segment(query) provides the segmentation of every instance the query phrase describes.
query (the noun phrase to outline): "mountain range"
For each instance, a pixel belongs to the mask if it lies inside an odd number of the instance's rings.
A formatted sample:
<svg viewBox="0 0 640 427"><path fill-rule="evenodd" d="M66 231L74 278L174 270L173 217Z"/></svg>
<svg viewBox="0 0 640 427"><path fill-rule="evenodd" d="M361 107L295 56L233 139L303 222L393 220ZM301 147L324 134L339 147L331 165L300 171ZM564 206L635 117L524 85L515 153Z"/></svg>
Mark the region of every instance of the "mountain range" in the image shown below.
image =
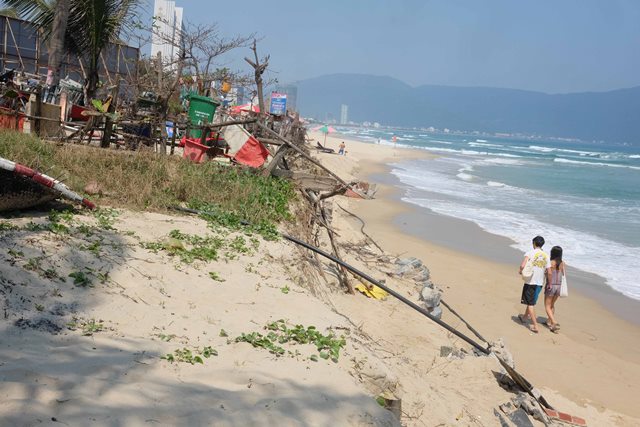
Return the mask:
<svg viewBox="0 0 640 427"><path fill-rule="evenodd" d="M348 105L349 121L360 122L369 121L391 126L448 128L458 130L525 134L640 144L640 86L604 92L590 92L563 94L550 94L523 90L481 87L462 87L427 85L413 87L392 77L355 74L332 74L297 82L298 90L298 108L303 116L316 118L321 121L340 118L340 110L342 103Z"/></svg>

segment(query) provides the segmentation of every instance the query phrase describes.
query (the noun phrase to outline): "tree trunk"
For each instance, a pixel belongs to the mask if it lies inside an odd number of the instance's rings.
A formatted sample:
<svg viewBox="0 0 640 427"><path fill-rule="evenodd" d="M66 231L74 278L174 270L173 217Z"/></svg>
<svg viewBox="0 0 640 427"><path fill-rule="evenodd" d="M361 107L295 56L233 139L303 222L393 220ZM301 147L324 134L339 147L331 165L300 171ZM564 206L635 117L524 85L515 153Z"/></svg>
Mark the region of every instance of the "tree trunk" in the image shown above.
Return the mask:
<svg viewBox="0 0 640 427"><path fill-rule="evenodd" d="M256 71L256 76L255 77L257 89L257 93L259 106L260 110L260 114L266 114L265 107L264 97L263 92L263 81L261 76L261 72Z"/></svg>
<svg viewBox="0 0 640 427"><path fill-rule="evenodd" d="M98 68L98 59L101 52L97 52L93 58L93 54L88 63L87 68L87 75L85 81L84 88L85 102L85 106L91 106L91 101L95 96L95 95L99 81Z"/></svg>
<svg viewBox="0 0 640 427"><path fill-rule="evenodd" d="M59 82L60 78L60 68L64 51L64 44L65 36L70 9L69 0L57 0L52 27L52 31L48 49L48 70L46 83L49 87L49 92L54 91Z"/></svg>

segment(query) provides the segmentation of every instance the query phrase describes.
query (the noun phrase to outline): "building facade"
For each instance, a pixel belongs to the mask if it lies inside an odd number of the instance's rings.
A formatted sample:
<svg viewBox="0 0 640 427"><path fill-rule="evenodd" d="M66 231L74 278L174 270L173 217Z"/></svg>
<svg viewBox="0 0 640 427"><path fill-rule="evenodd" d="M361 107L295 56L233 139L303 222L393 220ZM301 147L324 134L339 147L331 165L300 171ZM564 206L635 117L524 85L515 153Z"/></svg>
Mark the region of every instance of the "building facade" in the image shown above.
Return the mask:
<svg viewBox="0 0 640 427"><path fill-rule="evenodd" d="M348 105L344 104L341 105L340 124L346 125L344 124L348 124Z"/></svg>
<svg viewBox="0 0 640 427"><path fill-rule="evenodd" d="M183 26L183 7L175 7L175 1L167 0L155 0L154 7L153 25L155 29L152 37L151 56L156 58L159 52L161 54L163 63L171 67L175 66L179 57L180 51L179 47L182 43L182 39L181 35Z"/></svg>

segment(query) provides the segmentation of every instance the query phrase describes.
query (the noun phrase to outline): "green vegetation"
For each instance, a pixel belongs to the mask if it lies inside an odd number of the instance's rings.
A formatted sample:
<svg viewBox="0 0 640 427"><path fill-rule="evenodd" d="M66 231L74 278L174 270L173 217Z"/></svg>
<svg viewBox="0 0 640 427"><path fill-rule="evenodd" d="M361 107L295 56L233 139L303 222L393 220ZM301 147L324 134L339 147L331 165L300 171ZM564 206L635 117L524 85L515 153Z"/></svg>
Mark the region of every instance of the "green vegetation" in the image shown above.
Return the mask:
<svg viewBox="0 0 640 427"><path fill-rule="evenodd" d="M83 287L92 286L92 281L88 273L86 272L81 271L77 271L69 274L69 277L73 278L73 281L74 285Z"/></svg>
<svg viewBox="0 0 640 427"><path fill-rule="evenodd" d="M183 233L178 230L172 230L169 234L169 239L165 241L161 242L143 243L142 246L155 252L162 250L166 251L169 255L179 257L181 262L188 264L192 263L196 260L208 262L213 261L218 259L218 251L225 246L225 241L217 236L202 237Z"/></svg>
<svg viewBox="0 0 640 427"><path fill-rule="evenodd" d="M160 358L168 361L172 363L177 362L189 363L193 365L197 363L204 364L203 357L208 359L212 356L218 356L218 352L210 346L207 346L200 350L197 348L193 351L185 347L182 349L177 349L172 353L168 353Z"/></svg>
<svg viewBox="0 0 640 427"><path fill-rule="evenodd" d="M269 332L265 335L259 332L243 333L235 339L236 342L246 342L257 348L262 348L267 350L278 357L284 355L286 351L282 344L307 344L314 345L318 351L318 355L311 355L310 360L314 361L318 360L317 356L324 359L330 359L335 362L339 360L340 349L346 345L346 340L342 337L338 338L331 332L326 335L319 332L315 326L304 327L303 325L296 325L292 328L289 328L284 320L279 320L268 324L264 327ZM294 356L294 353L290 352L288 353Z"/></svg>
<svg viewBox="0 0 640 427"><path fill-rule="evenodd" d="M263 176L254 170L232 167L213 162L195 164L174 156L166 156L144 151L130 152L110 150L68 144L57 146L42 141L33 136L9 131L0 131L0 156L39 170L50 170L49 175L57 176L66 175L65 183L77 191L93 181L99 183L102 195L91 196L99 204L138 210L165 210L173 206L186 203L189 207L204 211L203 218L209 222L212 228L221 226L232 230L255 233L269 239L276 239L277 233L276 226L278 222L292 220L289 205L295 197L294 186L285 179ZM111 229L115 211L100 209L95 214L101 228ZM52 221L59 224L64 221Z"/></svg>
<svg viewBox="0 0 640 427"><path fill-rule="evenodd" d="M11 231L16 230L19 228L9 222L5 221L0 221L0 232L3 231Z"/></svg>
<svg viewBox="0 0 640 427"><path fill-rule="evenodd" d="M94 217L96 218L98 223L98 227L105 230L114 230L113 226L117 217L118 217L119 213L116 209L108 208L96 208L93 212Z"/></svg>
<svg viewBox="0 0 640 427"><path fill-rule="evenodd" d="M224 258L228 260L237 259L239 255L253 254L254 248L248 246L245 237L239 236L227 239L227 230L214 229L215 235L211 235L203 237L196 235L187 234L175 229L174 228L165 239L155 242L142 242L141 246L156 253L160 251L165 251L171 256L178 257L183 264L190 264L196 261L201 261L206 262L219 260L220 251L224 251ZM221 282L225 281L215 272L210 272L209 276L214 280Z"/></svg>
<svg viewBox="0 0 640 427"><path fill-rule="evenodd" d="M97 320L93 319L85 320L74 317L72 321L67 323L67 328L74 331L80 329L84 336L91 336L98 332L102 332L105 328L102 320Z"/></svg>
<svg viewBox="0 0 640 427"><path fill-rule="evenodd" d="M225 279L221 278L219 274L215 272L209 272L209 275L212 280L220 282L225 282Z"/></svg>

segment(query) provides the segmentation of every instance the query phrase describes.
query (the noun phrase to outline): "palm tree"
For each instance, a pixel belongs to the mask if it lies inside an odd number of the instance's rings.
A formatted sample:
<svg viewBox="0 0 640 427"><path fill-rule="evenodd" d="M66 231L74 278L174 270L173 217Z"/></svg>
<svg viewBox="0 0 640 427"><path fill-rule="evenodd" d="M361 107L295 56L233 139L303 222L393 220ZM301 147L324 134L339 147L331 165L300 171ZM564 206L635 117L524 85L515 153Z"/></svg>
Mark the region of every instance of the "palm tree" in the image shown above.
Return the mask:
<svg viewBox="0 0 640 427"><path fill-rule="evenodd" d="M98 73L100 54L109 43L117 41L121 33L131 25L135 16L134 11L143 0L3 0L5 5L16 10L20 16L32 22L43 31L44 39L50 42L50 47L55 48L51 42L55 30L59 30L62 23L57 21L64 21L64 15L57 14L58 6L63 13L64 3L68 2L68 16L64 41L64 51L76 55L86 63L84 79L85 104L94 96L99 80ZM62 59L60 54L57 60Z"/></svg>
<svg viewBox="0 0 640 427"><path fill-rule="evenodd" d="M48 70L47 83L52 89L57 86L60 79L60 68L64 51L64 46L66 30L68 23L70 8L69 0L57 0L54 15L48 49Z"/></svg>
<svg viewBox="0 0 640 427"><path fill-rule="evenodd" d="M12 18L19 18L19 17L15 9L11 8L2 8L4 9L0 9L0 16L6 16Z"/></svg>

